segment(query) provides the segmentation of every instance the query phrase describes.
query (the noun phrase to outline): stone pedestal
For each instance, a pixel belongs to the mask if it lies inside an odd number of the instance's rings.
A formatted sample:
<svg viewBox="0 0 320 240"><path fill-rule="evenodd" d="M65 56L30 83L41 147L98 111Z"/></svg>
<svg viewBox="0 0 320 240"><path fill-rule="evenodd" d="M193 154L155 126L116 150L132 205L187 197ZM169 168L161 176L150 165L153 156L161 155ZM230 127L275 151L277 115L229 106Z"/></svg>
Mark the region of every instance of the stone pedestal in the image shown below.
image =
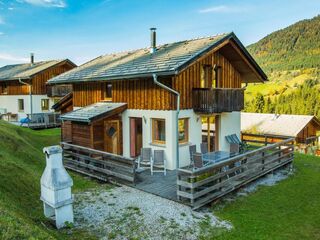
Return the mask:
<svg viewBox="0 0 320 240"><path fill-rule="evenodd" d="M62 148L59 146L51 146L43 149L43 151L46 155L46 167L43 174L41 178L41 200L43 201L44 209L44 213L46 217L54 218L56 222L56 226L58 229L65 226L66 222L73 223L74 219L73 214L73 205L72 207L73 200L72 196L71 189L73 182L71 178L65 169L62 162Z"/></svg>

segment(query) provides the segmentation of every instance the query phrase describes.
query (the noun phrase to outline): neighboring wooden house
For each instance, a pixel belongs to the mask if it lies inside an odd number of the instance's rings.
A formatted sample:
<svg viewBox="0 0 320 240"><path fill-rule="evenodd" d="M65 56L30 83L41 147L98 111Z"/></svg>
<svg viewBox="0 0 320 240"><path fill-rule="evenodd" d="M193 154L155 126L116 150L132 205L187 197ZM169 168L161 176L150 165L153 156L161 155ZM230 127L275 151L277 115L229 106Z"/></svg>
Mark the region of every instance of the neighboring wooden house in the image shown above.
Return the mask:
<svg viewBox="0 0 320 240"><path fill-rule="evenodd" d="M47 81L51 78L68 71L77 66L68 59L62 60L57 60L34 62L34 58L32 54L30 63L8 65L0 68L0 114L6 114L13 116L17 116L17 120L25 117L29 114L42 113L51 111L52 105L73 89L71 85L64 85L52 87L47 85Z"/></svg>
<svg viewBox="0 0 320 240"><path fill-rule="evenodd" d="M117 154L122 154L127 157L138 157L141 147L149 147L153 149L163 149L168 163L168 170L190 164L189 145L196 144L199 152L199 145L202 141L202 117L215 118L216 128L216 149L229 150L229 146L225 140L226 135L235 133L240 135L240 112L244 106L244 89L242 84L267 81L266 76L235 35L231 33L155 46L155 32L152 31L151 47L127 52L117 53L101 56L70 71L60 75L50 80L48 84L73 84L73 112L67 113L62 116L64 123L62 140L73 144ZM180 104L177 110L177 103L179 99ZM177 112L179 120L177 125Z"/></svg>
<svg viewBox="0 0 320 240"><path fill-rule="evenodd" d="M315 116L305 115L298 115L276 114L250 113L246 113L242 112L241 115L241 131L245 133L261 135L265 135L269 138L275 141L284 138L295 138L296 143L309 143L317 140L320 135L320 121Z"/></svg>

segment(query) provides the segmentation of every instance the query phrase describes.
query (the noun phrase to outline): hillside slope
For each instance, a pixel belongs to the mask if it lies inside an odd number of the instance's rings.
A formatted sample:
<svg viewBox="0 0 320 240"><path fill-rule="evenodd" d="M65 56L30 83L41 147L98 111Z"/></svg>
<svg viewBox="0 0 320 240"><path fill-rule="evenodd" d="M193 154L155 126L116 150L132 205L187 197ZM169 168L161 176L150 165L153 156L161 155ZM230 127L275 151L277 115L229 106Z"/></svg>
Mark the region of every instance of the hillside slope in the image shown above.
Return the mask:
<svg viewBox="0 0 320 240"><path fill-rule="evenodd" d="M274 32L268 35L256 43L248 46L248 50L267 73L270 73L274 71L282 71L295 69L314 68L320 68L320 15L313 18L300 21L283 29Z"/></svg>
<svg viewBox="0 0 320 240"><path fill-rule="evenodd" d="M38 131L17 127L0 120L0 217L0 239L70 239L67 230L56 231L49 222L43 215L42 204L40 200L40 178L45 166L45 160L42 151L42 147L58 144L60 139L60 129L53 129ZM74 189L76 191L80 189L94 186L94 183L73 174L73 179L75 184ZM84 239L81 233L71 235L73 239Z"/></svg>

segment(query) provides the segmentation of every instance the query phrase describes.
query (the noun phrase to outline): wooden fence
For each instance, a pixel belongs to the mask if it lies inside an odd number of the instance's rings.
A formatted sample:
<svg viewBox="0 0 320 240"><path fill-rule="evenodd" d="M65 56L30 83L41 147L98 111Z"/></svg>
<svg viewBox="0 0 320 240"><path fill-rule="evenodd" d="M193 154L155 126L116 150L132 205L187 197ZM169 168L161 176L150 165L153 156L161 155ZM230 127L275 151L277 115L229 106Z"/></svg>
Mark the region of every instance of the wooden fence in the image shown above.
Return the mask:
<svg viewBox="0 0 320 240"><path fill-rule="evenodd" d="M293 145L294 139L290 138L281 142L266 146L260 148L246 153L235 156L227 160L198 169L182 168L177 171L177 192L178 200L196 209L213 201L242 186L274 170L290 163L293 161L293 155L294 147Z"/></svg>
<svg viewBox="0 0 320 240"><path fill-rule="evenodd" d="M267 134L257 134L241 133L241 137L242 141L253 143L261 144L265 145L280 142L289 138L290 137L284 136L275 135Z"/></svg>
<svg viewBox="0 0 320 240"><path fill-rule="evenodd" d="M64 162L65 167L72 170L98 179L104 181L113 181L111 182L123 181L133 183L135 183L136 170L136 166L135 159L131 158L127 158L122 156L109 153L68 143L62 142Z"/></svg>

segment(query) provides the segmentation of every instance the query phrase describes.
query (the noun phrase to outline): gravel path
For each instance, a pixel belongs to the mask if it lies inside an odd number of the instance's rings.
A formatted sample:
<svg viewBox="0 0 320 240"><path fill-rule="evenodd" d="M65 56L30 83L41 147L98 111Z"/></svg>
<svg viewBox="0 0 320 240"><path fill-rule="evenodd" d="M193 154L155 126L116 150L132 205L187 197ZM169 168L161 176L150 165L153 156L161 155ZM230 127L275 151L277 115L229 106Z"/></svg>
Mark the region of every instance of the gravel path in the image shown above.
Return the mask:
<svg viewBox="0 0 320 240"><path fill-rule="evenodd" d="M201 233L202 237L218 235L222 231L230 230L232 225L215 217L209 208L202 208L202 211L193 211L187 206L126 186L107 189L102 186L93 190L76 194L75 199L74 211L75 217L75 229L81 228L88 230L96 235L101 239L198 239ZM240 196L245 196L257 190L258 186L263 185L271 186L288 177L293 172L289 169L284 169L271 174L257 180L236 192L229 194L222 199L222 204L219 208L224 206L223 202L235 201Z"/></svg>
<svg viewBox="0 0 320 240"><path fill-rule="evenodd" d="M102 239L197 239L200 233L205 234L203 231L213 231L216 227L217 231L232 229L232 227L228 222L218 220L211 212L207 211L197 212L184 205L129 187L123 186L107 190L105 189L98 189L91 191L80 193L75 195L75 227L89 229Z"/></svg>

